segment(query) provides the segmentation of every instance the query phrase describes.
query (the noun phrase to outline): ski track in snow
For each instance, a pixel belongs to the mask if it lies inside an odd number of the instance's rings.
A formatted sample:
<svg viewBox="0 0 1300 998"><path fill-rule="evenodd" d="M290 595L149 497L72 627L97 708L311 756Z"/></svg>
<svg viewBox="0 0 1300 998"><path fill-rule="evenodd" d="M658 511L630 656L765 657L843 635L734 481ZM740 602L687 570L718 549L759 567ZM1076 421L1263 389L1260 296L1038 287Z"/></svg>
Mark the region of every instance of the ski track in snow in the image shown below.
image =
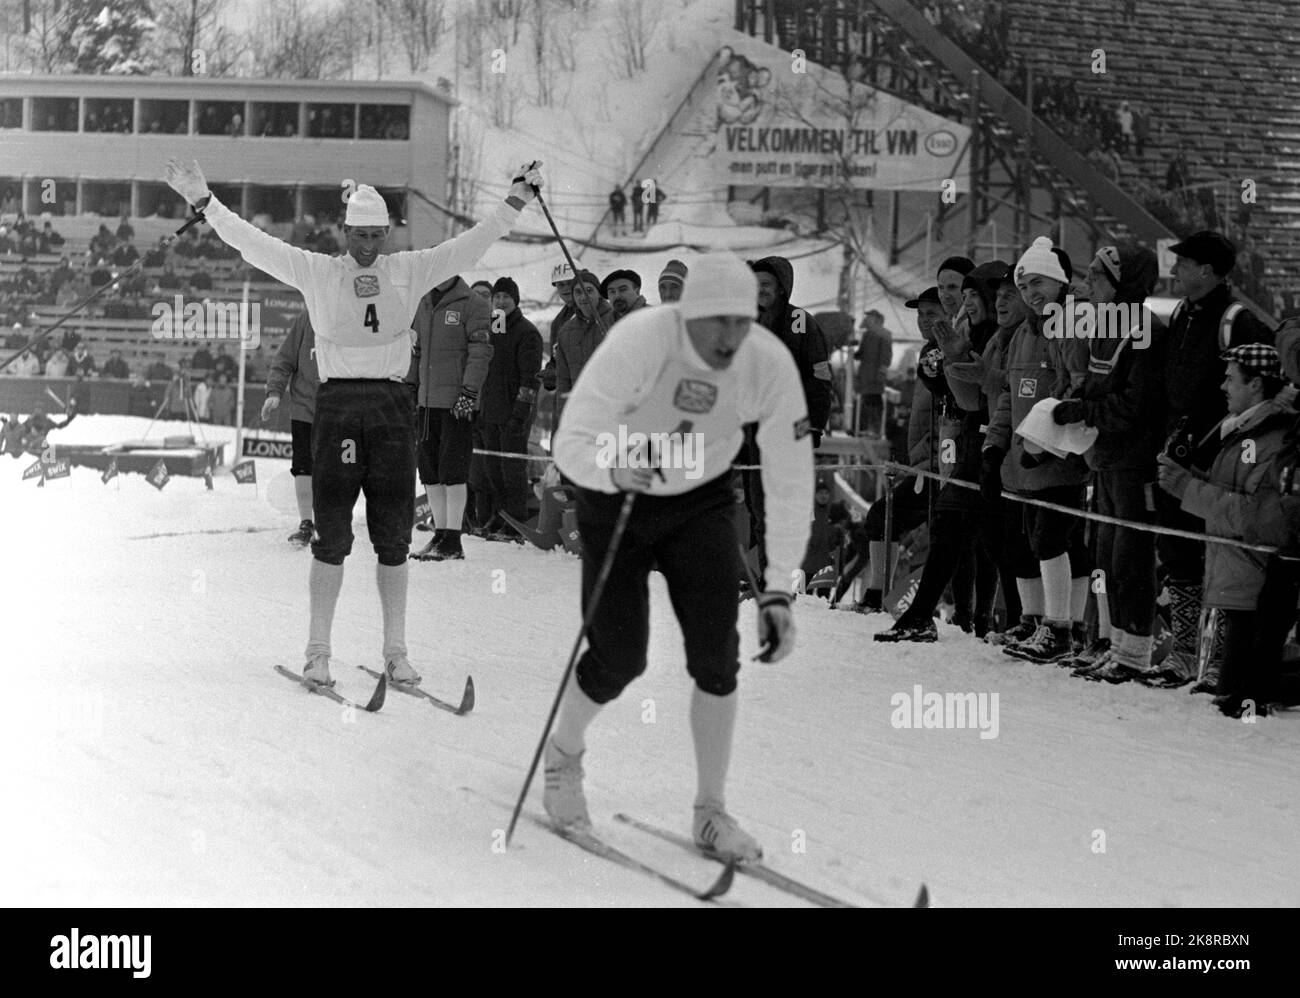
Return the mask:
<svg viewBox="0 0 1300 998"><path fill-rule="evenodd" d="M467 539L464 563L412 563L408 619L409 652L430 693L455 700L468 673L479 689L476 710L460 719L393 692L380 713L353 715L274 674L273 664L302 667L309 555L284 543L296 522L265 502L267 484L288 462L259 460L256 489L219 473L213 493L198 479L174 478L160 494L135 474L105 485L87 468L42 488L19 480L27 458L2 463L6 691L15 707L0 732L6 760L0 790L11 807L0 837L9 902L21 905L696 905L694 901L521 823L509 852L498 849L508 813L481 797L515 800L579 623L579 563L568 556ZM943 624L938 645L878 645L869 639L888 619L831 611L812 598L797 601L798 651L778 666L755 665L754 604L741 606L742 701L729 787L729 807L762 840L772 866L860 904L908 905L924 879L938 905L1300 905L1292 870L1299 782L1295 770L1296 714L1244 724L1219 717L1204 696L1072 680L1063 670L1017 662ZM718 867L611 821L620 810L688 833L695 773L687 720L690 686L662 579L652 577L652 642L647 673L601 715L589 734L587 795L599 829L611 842L702 888ZM361 505L334 628L334 676L343 695L364 703L374 684L356 665L380 666L380 612ZM974 730L896 730L891 696L923 691L999 694L999 733L989 740ZM742 905L803 904L747 877L728 896ZM121 418L83 417L78 439L116 439ZM540 810L540 772L529 805Z"/></svg>

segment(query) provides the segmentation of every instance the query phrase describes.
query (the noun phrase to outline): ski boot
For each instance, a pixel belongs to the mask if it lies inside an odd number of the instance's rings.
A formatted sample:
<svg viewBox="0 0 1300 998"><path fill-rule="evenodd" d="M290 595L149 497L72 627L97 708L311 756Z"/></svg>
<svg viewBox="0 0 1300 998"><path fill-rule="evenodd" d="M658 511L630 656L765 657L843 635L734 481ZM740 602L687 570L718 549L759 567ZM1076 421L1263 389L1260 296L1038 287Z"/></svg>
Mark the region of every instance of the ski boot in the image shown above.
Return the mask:
<svg viewBox="0 0 1300 998"><path fill-rule="evenodd" d="M305 548L313 541L315 534L313 521L310 519L305 519L300 522L298 529L292 534L288 536L287 540L292 544L301 548Z"/></svg>
<svg viewBox="0 0 1300 998"><path fill-rule="evenodd" d="M303 671L303 679L310 683L325 687L333 687L335 684L329 674L329 657L325 655L318 655L309 660Z"/></svg>
<svg viewBox="0 0 1300 998"><path fill-rule="evenodd" d="M385 662L385 672L390 682L410 686L415 686L421 682L422 678L411 666L405 655L397 655Z"/></svg>
<svg viewBox="0 0 1300 998"><path fill-rule="evenodd" d="M584 753L566 754L555 745L554 738L549 738L543 754L544 771L543 808L556 826L581 830L590 830L591 826L583 790L584 773L581 761Z"/></svg>
<svg viewBox="0 0 1300 998"><path fill-rule="evenodd" d="M708 803L694 806L693 838L697 846L704 851L725 861L743 862L758 862L762 860L762 849L754 838L740 828L734 818L730 816L720 804Z"/></svg>

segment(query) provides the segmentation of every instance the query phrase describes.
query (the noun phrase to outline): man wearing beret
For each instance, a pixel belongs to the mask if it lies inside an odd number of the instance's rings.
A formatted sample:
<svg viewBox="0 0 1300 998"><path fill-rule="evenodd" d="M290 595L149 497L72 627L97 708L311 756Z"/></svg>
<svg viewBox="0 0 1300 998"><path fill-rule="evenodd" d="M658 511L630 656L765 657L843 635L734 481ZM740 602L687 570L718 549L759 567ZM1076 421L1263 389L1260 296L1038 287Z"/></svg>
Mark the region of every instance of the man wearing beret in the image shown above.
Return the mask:
<svg viewBox="0 0 1300 998"><path fill-rule="evenodd" d="M641 293L642 282L640 276L632 270L616 270L607 276L600 286L601 295L609 301L615 316L615 321L622 318L634 310L645 307L647 303Z"/></svg>

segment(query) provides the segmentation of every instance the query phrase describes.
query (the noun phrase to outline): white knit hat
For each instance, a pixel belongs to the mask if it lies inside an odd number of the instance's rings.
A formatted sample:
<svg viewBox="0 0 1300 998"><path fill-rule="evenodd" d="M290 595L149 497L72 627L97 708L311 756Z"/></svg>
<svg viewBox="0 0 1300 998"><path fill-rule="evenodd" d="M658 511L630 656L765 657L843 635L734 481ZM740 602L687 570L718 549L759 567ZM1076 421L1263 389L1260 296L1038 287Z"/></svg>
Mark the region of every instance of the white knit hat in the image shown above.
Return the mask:
<svg viewBox="0 0 1300 998"><path fill-rule="evenodd" d="M758 282L755 275L745 263L733 253L721 251L698 258L690 267L690 275L677 306L685 319L733 315L753 318L757 313Z"/></svg>
<svg viewBox="0 0 1300 998"><path fill-rule="evenodd" d="M389 212L385 201L374 187L367 185L359 185L348 200L345 219L345 224L351 226L389 226Z"/></svg>
<svg viewBox="0 0 1300 998"><path fill-rule="evenodd" d="M1045 236L1040 236L1034 240L1030 247L1019 260L1015 269L1015 277L1017 281L1027 276L1040 275L1068 285L1070 279L1066 274L1057 255L1053 252L1053 244L1051 239Z"/></svg>

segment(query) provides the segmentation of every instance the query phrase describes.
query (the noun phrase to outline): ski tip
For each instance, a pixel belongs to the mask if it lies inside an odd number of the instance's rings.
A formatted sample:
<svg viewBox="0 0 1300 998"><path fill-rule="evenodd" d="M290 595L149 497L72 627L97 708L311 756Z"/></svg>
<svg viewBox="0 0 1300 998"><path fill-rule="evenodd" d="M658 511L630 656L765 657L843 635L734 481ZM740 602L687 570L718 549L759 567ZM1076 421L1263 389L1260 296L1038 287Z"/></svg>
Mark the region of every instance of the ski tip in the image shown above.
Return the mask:
<svg viewBox="0 0 1300 998"><path fill-rule="evenodd" d="M381 709L386 699L387 679L386 673L380 671L376 688L369 701L364 708L367 712L376 712Z"/></svg>
<svg viewBox="0 0 1300 998"><path fill-rule="evenodd" d="M468 676L466 682L461 703L455 713L459 715L464 715L471 711L475 705L475 689L472 676Z"/></svg>
<svg viewBox="0 0 1300 998"><path fill-rule="evenodd" d="M912 906L914 908L930 908L930 899L928 889L926 885L922 882L916 898Z"/></svg>

